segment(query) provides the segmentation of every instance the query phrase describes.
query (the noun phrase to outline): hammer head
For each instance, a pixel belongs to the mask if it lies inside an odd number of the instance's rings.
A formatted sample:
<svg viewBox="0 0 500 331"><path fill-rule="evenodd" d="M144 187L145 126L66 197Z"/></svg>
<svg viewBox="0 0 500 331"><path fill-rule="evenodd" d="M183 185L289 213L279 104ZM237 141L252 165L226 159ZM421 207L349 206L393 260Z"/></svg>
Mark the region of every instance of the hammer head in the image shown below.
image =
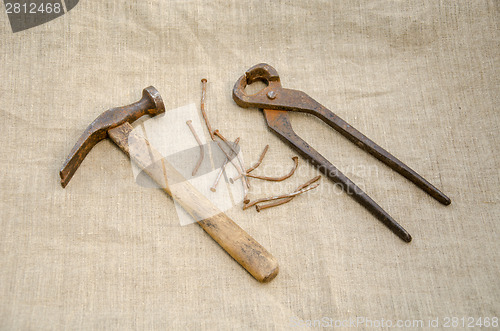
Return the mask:
<svg viewBox="0 0 500 331"><path fill-rule="evenodd" d="M100 141L107 138L109 130L128 122L130 124L144 115L148 115L152 117L165 112L164 104L158 91L152 86L144 88L142 97L139 101L126 106L109 109L97 117L87 128L78 140L69 155L60 171L61 185L65 187L76 171L83 160L92 148Z"/></svg>

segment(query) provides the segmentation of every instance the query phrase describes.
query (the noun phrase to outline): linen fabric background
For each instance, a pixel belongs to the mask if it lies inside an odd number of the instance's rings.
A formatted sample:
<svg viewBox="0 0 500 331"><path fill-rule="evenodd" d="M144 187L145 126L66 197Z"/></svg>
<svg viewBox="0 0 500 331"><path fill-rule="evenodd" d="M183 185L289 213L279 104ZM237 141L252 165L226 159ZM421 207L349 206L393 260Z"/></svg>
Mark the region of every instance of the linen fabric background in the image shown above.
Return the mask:
<svg viewBox="0 0 500 331"><path fill-rule="evenodd" d="M0 140L0 329L44 330L83 329L116 330L137 329L287 329L308 320L423 320L439 320L441 328L447 317L499 317L499 184L499 1L483 1L124 1L81 0L70 12L43 25L13 34L6 13L0 14L0 107L2 126ZM280 275L269 284L259 284L195 224L180 227L172 200L160 191L136 185L126 156L108 140L94 147L65 190L60 187L58 172L69 151L87 125L104 110L138 100L143 88L153 84L161 93L168 110L200 101L202 77L208 78L207 109L212 124L232 140L239 136L247 162L256 160L266 143L271 146L260 173L279 175L288 170L295 152L268 130L260 110L239 108L231 98L232 85L248 68L263 61L277 68L284 87L302 90L412 167L451 198L452 204L445 207L311 115L290 114L295 131L360 186L411 233L414 239L409 245L400 240L347 194L339 192L328 178L322 178L320 187L288 204L259 213L236 206L227 213L280 261ZM285 192L319 174L302 158L296 175L281 184L254 182L256 198L268 192Z"/></svg>

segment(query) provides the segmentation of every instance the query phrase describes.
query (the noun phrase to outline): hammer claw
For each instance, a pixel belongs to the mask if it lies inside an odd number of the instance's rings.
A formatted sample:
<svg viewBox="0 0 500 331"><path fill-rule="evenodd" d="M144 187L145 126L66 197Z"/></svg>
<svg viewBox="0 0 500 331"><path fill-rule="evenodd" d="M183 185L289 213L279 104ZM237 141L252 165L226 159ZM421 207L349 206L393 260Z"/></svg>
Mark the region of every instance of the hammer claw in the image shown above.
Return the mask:
<svg viewBox="0 0 500 331"><path fill-rule="evenodd" d="M92 123L80 137L70 153L63 166L60 171L61 184L64 189L80 165L83 160L93 147L102 139L106 138L107 134L105 130L93 130Z"/></svg>

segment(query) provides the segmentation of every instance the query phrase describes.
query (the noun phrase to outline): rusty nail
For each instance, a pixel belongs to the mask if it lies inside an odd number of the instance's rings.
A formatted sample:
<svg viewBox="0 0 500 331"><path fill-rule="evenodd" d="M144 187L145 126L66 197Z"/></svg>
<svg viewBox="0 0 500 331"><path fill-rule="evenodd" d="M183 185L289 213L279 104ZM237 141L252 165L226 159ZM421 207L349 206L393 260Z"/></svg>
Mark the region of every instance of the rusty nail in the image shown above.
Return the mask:
<svg viewBox="0 0 500 331"><path fill-rule="evenodd" d="M259 158L256 164L253 165L253 166L246 170L247 173L252 171L256 169L262 162L269 148L269 145L266 145Z"/></svg>
<svg viewBox="0 0 500 331"><path fill-rule="evenodd" d="M295 197L289 197L278 201L274 201L270 203L262 205L256 205L256 210L259 212L264 209L275 207L289 202ZM320 174L312 179L296 188L298 189L295 190L298 191L304 188L305 188L319 180L321 178Z"/></svg>
<svg viewBox="0 0 500 331"><path fill-rule="evenodd" d="M243 185L244 195L244 202L248 202L249 201L247 197L248 195L249 184L248 181L247 177L243 174L242 173L242 171L238 165L234 163L230 156L224 149L221 144L218 140L214 140L217 144L220 149L225 155L227 159L228 159L238 172L238 173L243 175L245 182Z"/></svg>
<svg viewBox="0 0 500 331"><path fill-rule="evenodd" d="M211 139L213 140L215 139L213 131L209 121L208 118L205 108L206 90L207 79L204 78L201 80L202 84L202 88L201 107L201 112L210 135Z"/></svg>
<svg viewBox="0 0 500 331"><path fill-rule="evenodd" d="M229 161L230 160L226 157L222 165L214 183L210 189L212 192L216 192L216 188L226 166ZM234 142L234 143L236 146L239 142L240 138L238 137Z"/></svg>
<svg viewBox="0 0 500 331"><path fill-rule="evenodd" d="M255 200L244 205L243 209L246 209L251 207L259 203L287 198L291 198L308 191L316 188L320 185L317 183L313 185L291 193L267 198L263 198Z"/></svg>
<svg viewBox="0 0 500 331"><path fill-rule="evenodd" d="M191 120L187 120L186 123L190 129L198 144L200 149L200 153L198 161L195 167L192 172L192 176L196 176L195 175L201 165L204 158L204 148L202 143L193 126Z"/></svg>
<svg viewBox="0 0 500 331"><path fill-rule="evenodd" d="M272 91L270 91L267 93L267 97L272 100L276 98L277 94L276 92L271 90Z"/></svg>
<svg viewBox="0 0 500 331"><path fill-rule="evenodd" d="M249 184L243 163L238 153L222 134L218 131L220 130L216 130L215 129L214 134L218 137L229 147L231 151L235 153L238 162L240 167L236 167L240 176L242 176L244 179L245 184L247 188L250 188L250 184ZM220 145L218 146L222 149Z"/></svg>
<svg viewBox="0 0 500 331"><path fill-rule="evenodd" d="M221 151L225 154L226 158L228 159L238 172L240 174L242 174L242 171L239 165L238 165L231 159L230 155L226 152L222 146L219 141L215 140L215 141L219 147ZM246 180L246 177L243 173L243 175Z"/></svg>
<svg viewBox="0 0 500 331"><path fill-rule="evenodd" d="M292 157L292 159L294 161L294 165L290 172L287 174L283 176L279 177L272 177L255 175L247 173L247 177L270 181L282 181L292 176L297 168L298 166L298 158L299 157L296 156Z"/></svg>
<svg viewBox="0 0 500 331"><path fill-rule="evenodd" d="M263 160L269 148L269 145L266 145L259 158L257 162L249 168L246 171L247 174L259 167ZM229 180L232 183L242 177L239 175L235 177Z"/></svg>

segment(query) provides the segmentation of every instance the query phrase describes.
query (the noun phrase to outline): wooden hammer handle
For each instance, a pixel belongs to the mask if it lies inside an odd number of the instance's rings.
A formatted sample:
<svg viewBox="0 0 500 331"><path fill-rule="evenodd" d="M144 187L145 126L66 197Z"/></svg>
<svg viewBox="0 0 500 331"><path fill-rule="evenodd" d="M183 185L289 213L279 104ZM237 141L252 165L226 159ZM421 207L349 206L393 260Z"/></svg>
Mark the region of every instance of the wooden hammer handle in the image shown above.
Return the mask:
<svg viewBox="0 0 500 331"><path fill-rule="evenodd" d="M108 131L108 135L116 144L121 149L167 193L179 203L218 244L252 275L256 279L261 282L267 282L275 278L279 271L279 267L275 258L263 247L210 201L193 186L170 164L156 151L151 147L145 138L135 133L129 122Z"/></svg>

